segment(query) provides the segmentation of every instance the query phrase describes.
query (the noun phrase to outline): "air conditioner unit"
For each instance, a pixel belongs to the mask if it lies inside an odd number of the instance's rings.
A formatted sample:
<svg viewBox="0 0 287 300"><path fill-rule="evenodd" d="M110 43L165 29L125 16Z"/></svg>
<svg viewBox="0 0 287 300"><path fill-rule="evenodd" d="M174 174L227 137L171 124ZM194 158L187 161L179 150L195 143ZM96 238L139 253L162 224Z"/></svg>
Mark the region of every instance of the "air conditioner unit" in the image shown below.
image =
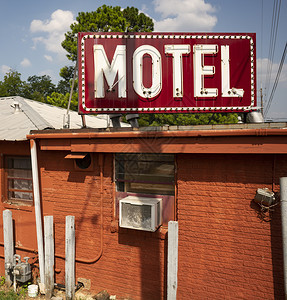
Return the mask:
<svg viewBox="0 0 287 300"><path fill-rule="evenodd" d="M119 201L119 223L120 227L154 232L161 225L162 221L162 199L132 196L127 197Z"/></svg>

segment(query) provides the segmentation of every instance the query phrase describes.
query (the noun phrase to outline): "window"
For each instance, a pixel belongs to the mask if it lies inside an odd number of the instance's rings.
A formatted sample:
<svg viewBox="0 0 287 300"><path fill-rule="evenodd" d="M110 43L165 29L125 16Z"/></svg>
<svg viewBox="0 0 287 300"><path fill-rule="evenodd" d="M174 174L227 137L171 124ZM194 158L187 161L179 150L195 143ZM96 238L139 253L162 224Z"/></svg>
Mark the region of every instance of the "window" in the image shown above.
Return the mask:
<svg viewBox="0 0 287 300"><path fill-rule="evenodd" d="M174 195L174 155L164 154L115 154L115 177L117 192L136 193L154 194L161 195Z"/></svg>
<svg viewBox="0 0 287 300"><path fill-rule="evenodd" d="M31 205L33 202L33 193L32 176L31 161L30 157L18 157L6 157L5 160L6 177L7 189L7 202L12 203Z"/></svg>
<svg viewBox="0 0 287 300"><path fill-rule="evenodd" d="M119 204L120 200L130 196L153 198L162 199L162 225L167 226L169 220L174 220L176 216L175 209L175 157L171 154L132 154L124 153L122 154L115 154L115 174L116 196L116 215L119 215Z"/></svg>

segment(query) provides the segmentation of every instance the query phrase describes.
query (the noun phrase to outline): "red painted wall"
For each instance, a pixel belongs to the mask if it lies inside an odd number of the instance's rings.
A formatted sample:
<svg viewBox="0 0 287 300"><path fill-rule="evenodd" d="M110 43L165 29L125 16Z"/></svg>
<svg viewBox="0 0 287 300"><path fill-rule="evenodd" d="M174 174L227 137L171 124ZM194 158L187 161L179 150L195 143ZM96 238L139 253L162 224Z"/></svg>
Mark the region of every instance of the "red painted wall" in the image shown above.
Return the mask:
<svg viewBox="0 0 287 300"><path fill-rule="evenodd" d="M115 294L133 299L163 299L165 280L165 271L164 267L165 257L165 242L158 233L153 233L125 230L112 233L113 229L112 223L113 219L113 163L111 154L106 154L104 158L103 183L103 210L104 214L103 223L103 253L101 258L94 264L76 263L76 278L83 277L91 280L93 291L98 292L104 289L108 290L110 294ZM98 256L101 246L101 227L100 174L98 162L98 154L94 154L94 171L89 172L75 171L73 160L63 158L68 152L52 151L54 152L43 151L40 155L42 184L43 210L45 215L50 214L54 216L55 230L55 249L56 253L64 256L65 250L65 215L74 215L76 222L76 258L90 260ZM55 265L57 273L56 278L58 283L64 283L64 259L57 259Z"/></svg>
<svg viewBox="0 0 287 300"><path fill-rule="evenodd" d="M275 207L270 222L262 221L258 216L258 206L252 201L258 188L267 187L279 192L279 177L286 176L287 164L287 155L219 155L177 154L177 210L179 225L179 248L178 299L242 299L278 299L284 295L283 286L281 227L279 205ZM104 154L102 195L103 207L103 253L99 260L92 264L76 262L76 279L80 277L91 279L92 291L97 292L105 289L121 298L158 300L166 298L166 273L167 237L164 229L154 233L118 229L114 220L113 154ZM91 260L101 254L101 182L99 160L99 154L93 154L93 170L88 172L75 170L73 160L64 158L70 152L60 151L39 151L39 162L44 215L53 215L55 226L55 250L58 257L55 263L57 283L64 283L64 259L58 256L64 256L65 240L65 215L74 215L76 220L76 258L83 260ZM13 210L18 240L28 247L35 247L34 209L26 212ZM30 239L20 230L22 222L28 226ZM1 258L1 274L5 262ZM0 237L3 242L2 231Z"/></svg>
<svg viewBox="0 0 287 300"><path fill-rule="evenodd" d="M279 299L284 298L282 259L282 251L280 213L280 205L274 207L271 222L262 221L259 217L259 206L252 201L258 188L267 188L272 189L272 182L275 191L279 191L279 177L286 176L287 162L286 156L260 155L178 155L178 208L179 230L179 281L178 291L179 299L188 299L191 295L195 299Z"/></svg>
<svg viewBox="0 0 287 300"><path fill-rule="evenodd" d="M35 215L33 206L27 206L11 205L4 202L7 196L5 195L7 194L5 184L5 169L4 162L5 156L30 156L30 150L29 141L20 141L16 142L0 141L0 192L1 198L0 205L1 209L0 224L0 274L3 275L5 274L4 267L4 248L3 244L4 240L3 235L3 217L2 212L7 209L12 210L12 215L14 230L14 237L15 247L26 248L37 250L37 244L35 222ZM37 256L34 251L24 251L17 248L17 254L20 254L23 261L23 257L27 256L31 258L28 262L33 263L37 260Z"/></svg>

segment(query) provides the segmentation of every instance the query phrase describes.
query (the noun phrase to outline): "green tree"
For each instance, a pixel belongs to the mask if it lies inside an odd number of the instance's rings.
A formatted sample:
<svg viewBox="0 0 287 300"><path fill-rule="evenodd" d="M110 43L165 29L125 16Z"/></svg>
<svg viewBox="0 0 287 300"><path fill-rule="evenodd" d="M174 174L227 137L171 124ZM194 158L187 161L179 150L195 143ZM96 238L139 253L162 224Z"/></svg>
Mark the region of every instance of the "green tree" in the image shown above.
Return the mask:
<svg viewBox="0 0 287 300"><path fill-rule="evenodd" d="M63 79L60 80L57 85L57 92L63 94L69 93L71 89L72 82L75 69L73 66L66 66L62 68L61 69L59 74ZM76 93L77 89L77 84L75 84L74 86L74 90Z"/></svg>
<svg viewBox="0 0 287 300"><path fill-rule="evenodd" d="M69 60L75 61L77 57L77 33L81 32L141 32L143 31L148 32L153 31L154 25L152 19L142 13L139 13L138 9L133 7L128 7L122 10L120 6L115 6L115 7L103 5L95 11L91 12L80 12L76 18L77 22L70 25L71 31L66 32L64 41L62 43L62 47L68 52L67 56Z"/></svg>
<svg viewBox="0 0 287 300"><path fill-rule="evenodd" d="M126 27L125 31L128 32L149 32L153 31L154 27L154 24L152 19L148 17L143 13L139 13L138 9L134 7L127 7L127 8L123 10L123 15L126 21Z"/></svg>
<svg viewBox="0 0 287 300"><path fill-rule="evenodd" d="M15 70L10 69L10 71L6 73L2 82L0 82L0 95L1 97L14 96L24 96L24 91L26 87L26 82L21 80L21 74Z"/></svg>
<svg viewBox="0 0 287 300"><path fill-rule="evenodd" d="M68 107L69 97L70 96L69 93L64 94L66 95L57 92L53 92L50 96L47 96L46 104L47 103L56 106L66 108ZM70 109L76 111L78 108L78 95L77 93L73 93L70 106Z"/></svg>
<svg viewBox="0 0 287 300"><path fill-rule="evenodd" d="M55 84L53 84L50 76L46 75L40 76L34 75L28 77L27 82L25 86L24 92L24 96L27 98L41 102L46 102L46 100L47 96L52 94L55 90L56 88Z"/></svg>
<svg viewBox="0 0 287 300"><path fill-rule="evenodd" d="M237 114L233 113L217 113L213 114L211 113L191 114L186 113L186 114L140 114L139 125L142 126L154 126L173 125L184 126L189 125L220 124L228 124L237 123L238 119Z"/></svg>
<svg viewBox="0 0 287 300"><path fill-rule="evenodd" d="M27 81L30 87L30 88L33 92L36 91L40 93L45 97L51 94L55 89L55 84L53 84L50 76L48 75L38 76L34 75L28 77Z"/></svg>

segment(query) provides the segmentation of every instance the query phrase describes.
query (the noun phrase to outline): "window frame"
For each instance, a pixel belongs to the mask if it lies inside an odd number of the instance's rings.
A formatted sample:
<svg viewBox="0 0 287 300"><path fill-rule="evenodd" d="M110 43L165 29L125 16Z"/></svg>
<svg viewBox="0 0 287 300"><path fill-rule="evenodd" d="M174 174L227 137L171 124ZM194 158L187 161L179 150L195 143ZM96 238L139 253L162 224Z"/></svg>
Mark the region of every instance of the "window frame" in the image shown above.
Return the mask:
<svg viewBox="0 0 287 300"><path fill-rule="evenodd" d="M175 196L175 158L174 154L141 153L116 153L114 157L115 165L115 174L114 178L116 185L116 191L119 192L135 193L157 195L162 195ZM138 169L132 171L134 161L137 165L137 167L142 164L142 171L144 172L139 172ZM171 175L168 169L164 170L164 166L168 168L172 165L171 162L173 163ZM128 156L126 158L119 160L115 156ZM162 156L157 160L152 160L152 156L157 157ZM120 184L124 187L123 190L119 190L118 187ZM118 165L115 164L120 161L124 163L117 166ZM130 172L126 172L125 167L128 167ZM150 169L155 173L149 173ZM158 193L154 192L159 189ZM135 184L134 188L131 184ZM146 168L149 170L144 170Z"/></svg>
<svg viewBox="0 0 287 300"><path fill-rule="evenodd" d="M18 177L14 175L14 176L9 175L9 159L29 159L31 164L31 157L27 155L6 155L3 157L4 175L4 191L3 193L4 197L3 202L9 204L13 205L32 206L34 205L33 181L32 174L32 165L29 169L24 168L24 170L30 170L31 172L31 177ZM9 180L16 180L31 181L31 190L29 189L24 189L10 188L9 185ZM15 198L9 198L9 192L20 192L27 193L31 194L32 198L33 199ZM16 168L15 168L11 168L11 170L20 170Z"/></svg>

